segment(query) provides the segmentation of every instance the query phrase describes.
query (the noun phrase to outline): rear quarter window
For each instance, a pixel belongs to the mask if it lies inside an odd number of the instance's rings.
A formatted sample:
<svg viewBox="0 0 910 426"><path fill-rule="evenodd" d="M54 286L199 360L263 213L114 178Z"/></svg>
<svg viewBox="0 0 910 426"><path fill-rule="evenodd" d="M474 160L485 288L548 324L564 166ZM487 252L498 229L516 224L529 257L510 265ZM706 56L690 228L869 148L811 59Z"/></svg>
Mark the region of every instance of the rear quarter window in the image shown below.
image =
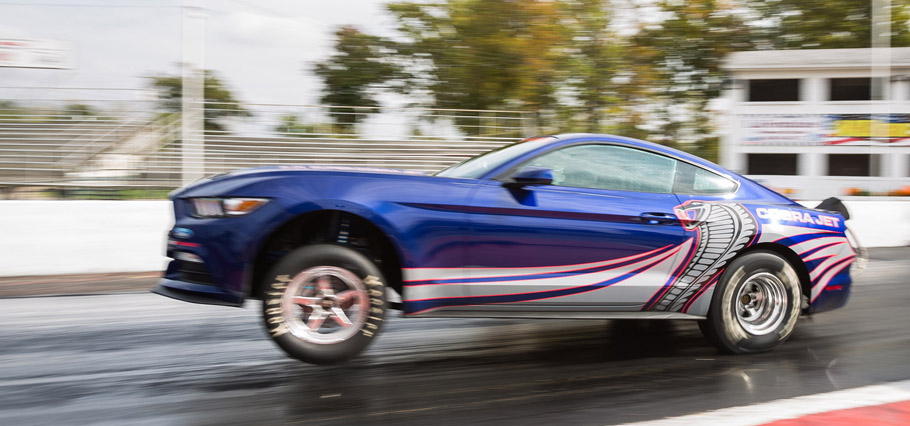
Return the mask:
<svg viewBox="0 0 910 426"><path fill-rule="evenodd" d="M726 177L705 169L684 162L680 162L677 168L677 174L674 188L674 192L683 194L700 195L718 195L733 192L736 187L736 182Z"/></svg>

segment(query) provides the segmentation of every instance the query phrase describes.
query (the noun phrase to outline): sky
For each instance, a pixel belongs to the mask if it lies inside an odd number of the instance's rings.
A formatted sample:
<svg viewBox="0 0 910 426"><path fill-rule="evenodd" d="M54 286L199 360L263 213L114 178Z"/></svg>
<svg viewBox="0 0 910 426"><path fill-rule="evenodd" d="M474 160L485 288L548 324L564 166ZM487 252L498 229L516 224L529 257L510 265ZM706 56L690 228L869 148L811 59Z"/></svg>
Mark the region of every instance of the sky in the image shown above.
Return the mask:
<svg viewBox="0 0 910 426"><path fill-rule="evenodd" d="M312 72L313 65L332 54L333 32L341 25L352 25L366 32L393 37L394 20L385 10L384 4L392 0L0 0L0 39L59 40L72 46L75 66L65 70L0 68L0 100L48 99L53 105L108 100L152 100L156 94L149 87L149 75L178 74L184 35L183 17L189 6L202 5L204 19L193 19L204 27L204 67L214 71L229 87L239 101L256 112L253 120L231 120L231 131L251 135L273 128L282 114L303 112L305 121L324 121L317 109L276 107L268 105L250 108L249 104L318 105L322 83ZM376 138L394 138L411 132L410 126L419 126L422 133L443 136L455 135L458 131L450 126L424 128L404 111L388 111L362 123L362 132ZM386 107L402 107L409 100L396 94L383 94L379 99ZM116 103L118 109L144 111L147 105L128 103ZM620 10L617 21L624 22L643 18ZM655 0L613 0L618 4L650 4ZM133 90L57 90L60 88L127 89Z"/></svg>
<svg viewBox="0 0 910 426"><path fill-rule="evenodd" d="M70 97L97 96L99 92L26 89L38 87L125 88L144 88L149 85L145 76L179 72L177 64L181 59L182 33L182 3L198 3L204 6L204 55L205 67L216 71L230 86L241 101L249 103L317 104L321 84L311 71L312 64L331 55L332 33L339 25L352 25L372 33L387 34L392 26L392 19L384 13L383 2L368 0L184 0L0 0L0 39L53 39L71 43L75 54L75 68L70 70L49 70L0 68L0 98L48 97L65 93ZM121 92L120 96L139 96L131 92Z"/></svg>

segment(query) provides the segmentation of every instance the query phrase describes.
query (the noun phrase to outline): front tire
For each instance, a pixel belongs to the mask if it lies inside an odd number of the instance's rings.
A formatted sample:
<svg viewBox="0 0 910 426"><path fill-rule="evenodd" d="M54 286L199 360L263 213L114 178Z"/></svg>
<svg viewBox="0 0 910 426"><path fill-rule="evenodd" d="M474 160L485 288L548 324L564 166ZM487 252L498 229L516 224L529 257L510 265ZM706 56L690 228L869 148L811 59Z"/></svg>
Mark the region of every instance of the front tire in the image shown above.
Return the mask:
<svg viewBox="0 0 910 426"><path fill-rule="evenodd" d="M800 311L801 292L799 279L794 269L787 260L770 251L758 250L744 255L733 261L721 275L706 320L699 322L699 327L707 339L723 352L739 354L754 353L769 351L781 345L793 333Z"/></svg>
<svg viewBox="0 0 910 426"><path fill-rule="evenodd" d="M383 275L375 264L357 251L342 246L321 244L302 247L286 255L274 266L268 276L263 297L263 320L271 337L289 356L308 363L327 364L345 361L357 355L369 345L382 328L387 307L386 293Z"/></svg>

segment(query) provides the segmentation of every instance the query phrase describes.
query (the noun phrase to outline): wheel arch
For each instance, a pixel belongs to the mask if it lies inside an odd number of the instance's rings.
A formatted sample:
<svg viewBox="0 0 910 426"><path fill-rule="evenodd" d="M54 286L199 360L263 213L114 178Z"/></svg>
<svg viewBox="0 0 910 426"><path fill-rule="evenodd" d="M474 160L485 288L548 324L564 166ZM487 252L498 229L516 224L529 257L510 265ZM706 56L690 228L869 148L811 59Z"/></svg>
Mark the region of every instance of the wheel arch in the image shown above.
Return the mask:
<svg viewBox="0 0 910 426"><path fill-rule="evenodd" d="M763 242L747 247L739 253L731 261L739 257L755 251L761 250L770 251L779 255L785 259L794 269L799 279L801 293L804 298L811 294L811 280L808 269L806 265L796 252L789 247L782 244L770 242ZM807 304L803 304L800 309L803 313L807 312L808 308Z"/></svg>
<svg viewBox="0 0 910 426"><path fill-rule="evenodd" d="M371 218L350 209L328 208L317 208L299 213L276 228L267 236L263 238L253 257L249 274L249 298L261 298L263 277L280 258L293 249L312 244L328 243L351 247L365 254L380 267L389 286L402 294L402 271L404 255L401 247L385 226L378 224L375 217Z"/></svg>

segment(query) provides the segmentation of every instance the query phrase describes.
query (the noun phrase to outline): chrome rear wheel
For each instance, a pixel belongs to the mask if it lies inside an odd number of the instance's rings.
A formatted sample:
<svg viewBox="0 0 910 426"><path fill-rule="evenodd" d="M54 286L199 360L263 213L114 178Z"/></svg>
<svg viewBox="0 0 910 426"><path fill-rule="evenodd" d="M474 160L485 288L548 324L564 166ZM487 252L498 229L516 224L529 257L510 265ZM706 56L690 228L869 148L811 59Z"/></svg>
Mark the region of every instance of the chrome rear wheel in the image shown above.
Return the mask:
<svg viewBox="0 0 910 426"><path fill-rule="evenodd" d="M736 317L739 323L745 330L754 335L765 335L775 330L784 319L787 302L786 289L780 278L768 272L763 272L750 276L740 287L737 298L739 305L735 309Z"/></svg>
<svg viewBox="0 0 910 426"><path fill-rule="evenodd" d="M765 250L754 250L735 258L722 273L715 288L706 320L700 321L699 325L706 338L723 352L742 354L769 351L782 344L794 331L800 312L801 291L800 280L793 266L779 254Z"/></svg>

